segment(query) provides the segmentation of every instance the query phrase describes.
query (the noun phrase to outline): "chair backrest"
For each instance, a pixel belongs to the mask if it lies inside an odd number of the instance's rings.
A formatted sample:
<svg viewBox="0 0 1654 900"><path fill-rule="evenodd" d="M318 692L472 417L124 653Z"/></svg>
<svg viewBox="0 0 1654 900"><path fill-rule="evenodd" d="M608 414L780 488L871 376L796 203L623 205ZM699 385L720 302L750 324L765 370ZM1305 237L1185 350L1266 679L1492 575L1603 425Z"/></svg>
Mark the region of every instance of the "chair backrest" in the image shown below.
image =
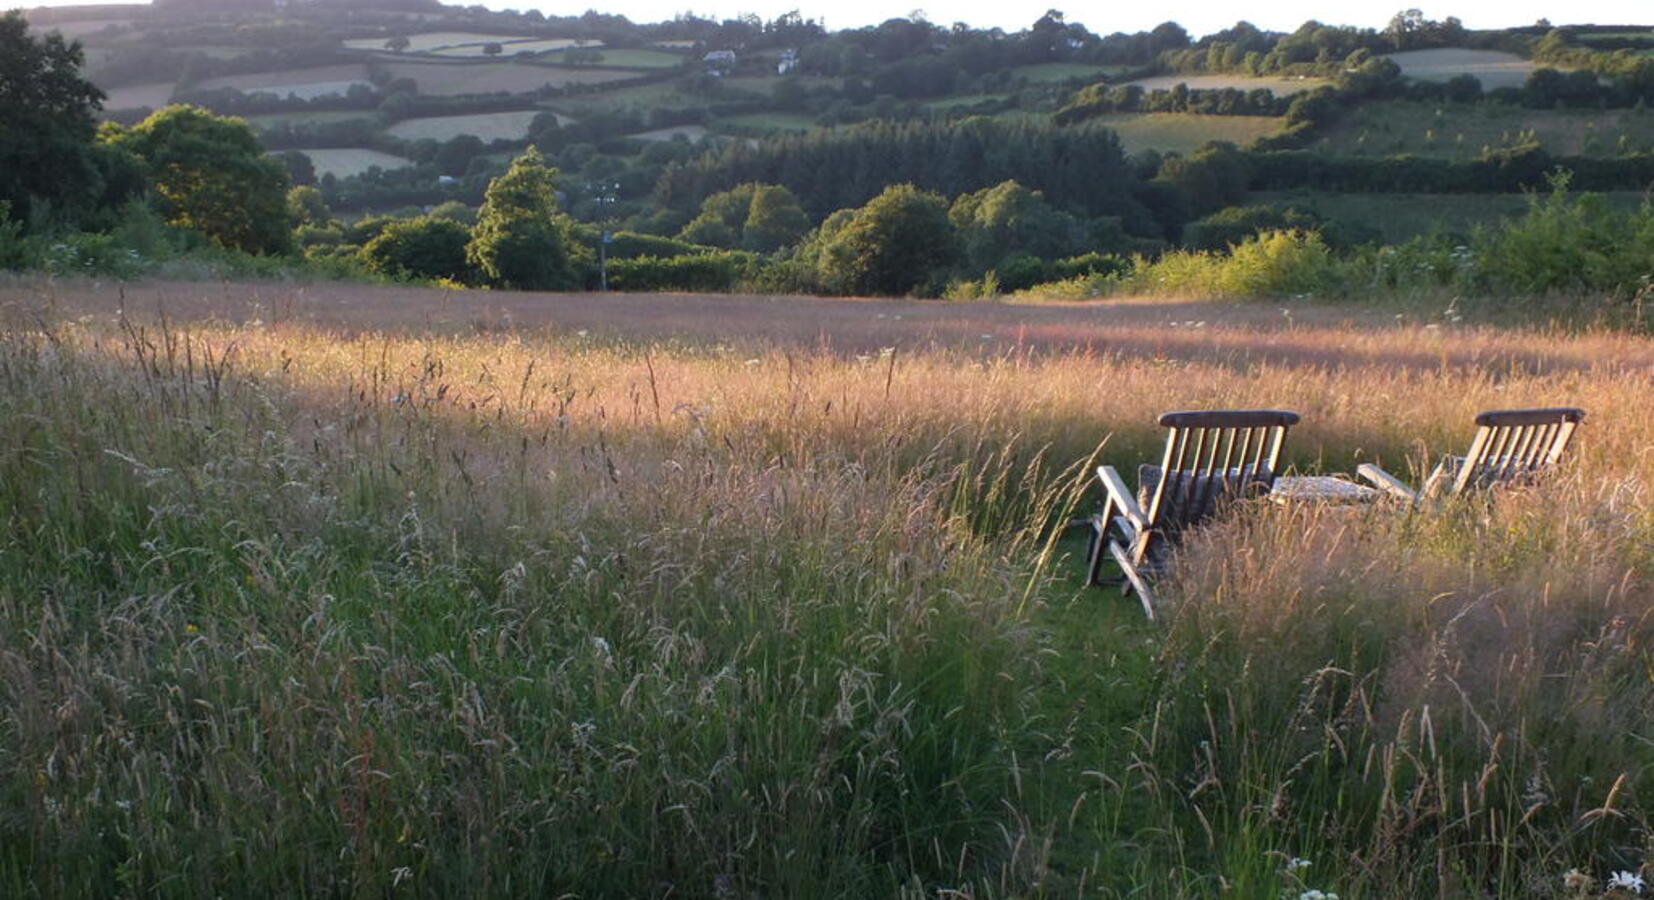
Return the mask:
<svg viewBox="0 0 1654 900"><path fill-rule="evenodd" d="M1553 465L1562 457L1576 428L1583 421L1584 411L1579 408L1547 408L1486 411L1475 417L1478 428L1470 449L1454 475L1451 490L1455 495L1469 488L1487 486L1525 479Z"/></svg>
<svg viewBox="0 0 1654 900"><path fill-rule="evenodd" d="M1168 413L1159 417L1159 424L1170 429L1157 483L1144 511L1151 525L1164 532L1175 532L1209 517L1223 499L1267 493L1272 487L1278 470L1279 455L1288 429L1300 420L1297 413L1279 410L1230 410Z"/></svg>

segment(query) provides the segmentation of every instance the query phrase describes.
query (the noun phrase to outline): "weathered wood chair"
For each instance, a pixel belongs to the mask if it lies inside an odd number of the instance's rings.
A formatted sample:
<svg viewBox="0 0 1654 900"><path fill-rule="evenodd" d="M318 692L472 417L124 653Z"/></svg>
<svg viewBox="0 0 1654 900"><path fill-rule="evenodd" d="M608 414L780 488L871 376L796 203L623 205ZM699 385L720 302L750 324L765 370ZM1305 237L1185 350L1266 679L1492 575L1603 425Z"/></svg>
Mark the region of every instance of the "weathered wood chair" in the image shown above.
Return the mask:
<svg viewBox="0 0 1654 900"><path fill-rule="evenodd" d="M1166 413L1157 422L1170 430L1160 466L1145 464L1138 468L1139 493L1133 496L1114 467L1100 466L1096 473L1107 494L1101 512L1090 519L1092 530L1087 581L1093 585L1106 583L1099 577L1106 556L1111 557L1121 570L1121 592L1135 591L1149 619L1155 618L1155 598L1149 582L1164 571L1170 550L1185 531L1209 518L1225 501L1266 495L1274 484L1282 445L1289 428L1300 420L1297 413L1277 410L1234 410Z"/></svg>
<svg viewBox="0 0 1654 900"><path fill-rule="evenodd" d="M1503 485L1531 481L1560 461L1585 413L1577 407L1547 408L1486 411L1476 417L1477 430L1468 453L1462 457L1448 456L1439 463L1417 491L1375 464L1367 463L1358 467L1359 475L1394 497L1413 503Z"/></svg>

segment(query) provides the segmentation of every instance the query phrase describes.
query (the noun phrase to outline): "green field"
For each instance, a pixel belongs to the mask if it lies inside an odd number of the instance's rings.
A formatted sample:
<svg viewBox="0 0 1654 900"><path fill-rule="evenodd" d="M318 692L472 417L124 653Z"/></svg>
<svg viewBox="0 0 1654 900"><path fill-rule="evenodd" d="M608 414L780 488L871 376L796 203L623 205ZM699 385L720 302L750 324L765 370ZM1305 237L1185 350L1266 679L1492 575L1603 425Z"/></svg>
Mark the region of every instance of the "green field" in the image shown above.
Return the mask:
<svg viewBox="0 0 1654 900"><path fill-rule="evenodd" d="M967 106L972 106L982 103L1002 100L1010 95L1000 94L971 94L948 97L927 102L924 106L933 110L945 110Z"/></svg>
<svg viewBox="0 0 1654 900"><path fill-rule="evenodd" d="M386 130L394 136L410 140L429 139L444 141L460 135L471 134L486 142L497 140L517 140L525 137L534 118L544 113L542 109L453 116L432 117L402 120Z"/></svg>
<svg viewBox="0 0 1654 900"><path fill-rule="evenodd" d="M342 178L363 173L374 167L388 170L402 168L412 165L412 160L375 150L362 148L326 148L310 149L299 149L310 159L318 176L330 174Z"/></svg>
<svg viewBox="0 0 1654 900"><path fill-rule="evenodd" d="M1017 67L1010 70L1012 77L1020 78L1032 83L1053 83L1080 80L1097 80L1119 71L1118 67L1099 66L1073 63L1042 63Z"/></svg>
<svg viewBox="0 0 1654 900"><path fill-rule="evenodd" d="M374 123L378 122L377 116L372 112L352 110L318 110L312 111L263 114L246 116L247 121L262 129L266 129L282 125L292 125L308 123L329 124L359 120Z"/></svg>
<svg viewBox="0 0 1654 900"><path fill-rule="evenodd" d="M1259 77L1255 78L1229 74L1203 75L1197 74L1173 74L1141 79L1128 83L1141 87L1146 91L1169 90L1183 83L1191 90L1210 90L1233 89L1249 91L1261 88L1268 89L1281 97L1316 88L1328 83L1324 80L1312 78Z"/></svg>
<svg viewBox="0 0 1654 900"><path fill-rule="evenodd" d="M1457 105L1453 104L1393 101L1363 105L1341 119L1315 144L1313 149L1346 155L1382 156L1402 153L1458 159L1476 159L1487 149L1496 149L1535 141L1555 155L1615 156L1623 152L1654 150L1654 111L1646 109L1593 110L1538 110L1491 104Z"/></svg>
<svg viewBox="0 0 1654 900"><path fill-rule="evenodd" d="M1168 113L1118 113L1097 117L1094 121L1115 130L1128 154L1151 149L1185 154L1210 141L1227 141L1243 146L1260 137L1277 132L1284 126L1284 118L1270 117L1197 115Z"/></svg>
<svg viewBox="0 0 1654 900"><path fill-rule="evenodd" d="M743 132L760 132L767 133L808 131L819 127L814 117L801 113L768 112L764 113L752 113L726 117L718 119L718 125Z"/></svg>
<svg viewBox="0 0 1654 900"><path fill-rule="evenodd" d="M414 79L421 94L441 96L502 92L521 93L537 90L543 87L610 83L635 77L629 73L610 69L556 68L512 62L445 63L425 62L390 63L387 67L398 78L406 77Z"/></svg>

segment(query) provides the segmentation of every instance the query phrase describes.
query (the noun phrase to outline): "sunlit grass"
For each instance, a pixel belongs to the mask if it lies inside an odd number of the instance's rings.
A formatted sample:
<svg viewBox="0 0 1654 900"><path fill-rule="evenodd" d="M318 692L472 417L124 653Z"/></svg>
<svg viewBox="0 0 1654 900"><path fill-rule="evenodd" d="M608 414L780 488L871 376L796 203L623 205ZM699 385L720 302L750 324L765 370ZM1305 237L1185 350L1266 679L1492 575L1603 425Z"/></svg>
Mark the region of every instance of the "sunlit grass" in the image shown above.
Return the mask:
<svg viewBox="0 0 1654 900"><path fill-rule="evenodd" d="M1478 329L1182 326L1116 333L1120 344L1062 349L1061 325L996 350L908 344L846 351L793 342L631 339L612 332L343 332L302 325L75 321L18 315L0 343L0 890L9 895L534 894L597 896L1275 896L1558 895L1570 867L1599 879L1649 862L1646 799L1654 788L1654 657L1650 651L1650 344L1640 338ZM1400 471L1464 444L1477 409L1568 402L1592 411L1571 464L1551 484L1426 511L1249 508L1194 538L1167 589L1170 623L1151 628L1114 592L1078 588L1078 541L1057 526L1090 503L1088 461L1134 464L1156 452L1155 414L1171 408L1278 405L1304 414L1287 454L1302 469L1346 470L1375 457Z"/></svg>

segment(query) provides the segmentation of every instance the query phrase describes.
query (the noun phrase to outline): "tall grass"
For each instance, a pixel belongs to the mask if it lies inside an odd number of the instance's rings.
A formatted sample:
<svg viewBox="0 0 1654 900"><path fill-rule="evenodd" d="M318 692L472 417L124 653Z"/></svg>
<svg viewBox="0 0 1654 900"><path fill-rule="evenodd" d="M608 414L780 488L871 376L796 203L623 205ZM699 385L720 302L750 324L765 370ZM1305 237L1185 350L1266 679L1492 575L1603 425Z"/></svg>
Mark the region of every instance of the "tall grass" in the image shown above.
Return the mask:
<svg viewBox="0 0 1654 900"><path fill-rule="evenodd" d="M754 352L691 343L598 341L576 335L335 333L298 326L61 321L49 316L12 321L0 350L0 891L12 896L344 894L642 896L1262 896L1313 888L1353 896L1556 896L1569 867L1601 877L1647 864L1654 753L1648 490L1648 379L1605 358L1539 370L1490 358L1425 370L1381 365L929 350L846 356L785 346ZM1164 630L1147 627L1114 594L1077 588L1075 546L1057 526L1085 503L1090 461L1135 462L1154 452L1153 414L1172 407L1279 404L1305 413L1293 457L1310 468L1376 457L1400 467L1462 442L1476 408L1568 400L1594 410L1574 465L1553 485L1422 512L1250 509L1200 534L1166 588L1174 613ZM1350 338L1407 352L1419 331ZM1509 335L1514 354L1538 339Z"/></svg>

